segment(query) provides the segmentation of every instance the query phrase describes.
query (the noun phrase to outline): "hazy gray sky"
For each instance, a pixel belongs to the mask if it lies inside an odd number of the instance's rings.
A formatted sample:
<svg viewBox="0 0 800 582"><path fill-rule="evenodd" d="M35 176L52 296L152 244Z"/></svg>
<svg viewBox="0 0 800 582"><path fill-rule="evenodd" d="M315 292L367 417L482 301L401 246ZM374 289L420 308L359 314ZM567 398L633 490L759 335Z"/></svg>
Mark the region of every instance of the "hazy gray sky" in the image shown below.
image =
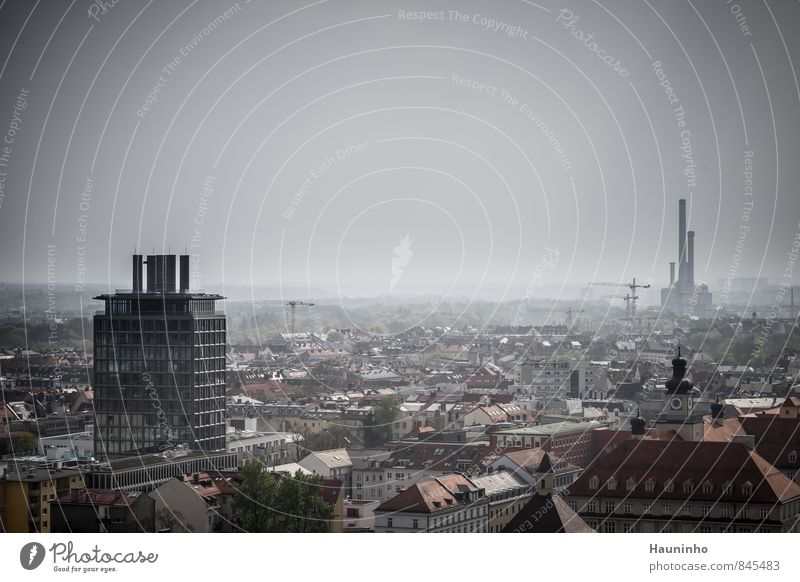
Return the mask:
<svg viewBox="0 0 800 582"><path fill-rule="evenodd" d="M132 248L192 252L199 267L199 285L308 285L350 295L432 293L519 290L636 277L661 286L677 253L677 200L690 199L690 224L696 234L696 279L714 284L732 271L738 276L783 276L800 218L799 173L800 93L793 65L800 64L798 3L694 1L532 3L524 0L436 2L329 1L305 2L120 1L113 3L5 1L0 10L0 134L0 266L4 281L45 282L49 265L59 283L88 281L128 287ZM746 169L752 169L752 191L746 191Z"/></svg>

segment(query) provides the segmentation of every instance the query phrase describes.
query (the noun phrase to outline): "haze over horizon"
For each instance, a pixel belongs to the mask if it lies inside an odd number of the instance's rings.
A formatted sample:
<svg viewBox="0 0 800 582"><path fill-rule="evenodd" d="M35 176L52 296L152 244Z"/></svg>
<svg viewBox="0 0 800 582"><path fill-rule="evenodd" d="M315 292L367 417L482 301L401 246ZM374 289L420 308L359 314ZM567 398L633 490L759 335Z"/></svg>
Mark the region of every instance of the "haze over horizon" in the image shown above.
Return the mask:
<svg viewBox="0 0 800 582"><path fill-rule="evenodd" d="M579 2L566 9L522 2L491 6L473 0L453 7L442 3L324 2L289 7L243 1L224 6L209 2L156 4L123 1L97 17L51 4L8 3L3 10L0 44L9 56L0 73L0 134L16 124L2 183L0 266L4 281L129 284L130 255L135 247L193 254L195 287L319 288L338 296L406 296L424 294L515 298L535 287L535 297L570 297L589 281L648 281L653 303L677 255L677 202L688 199L689 226L696 231L696 279L713 287L725 276L781 278L798 231L800 215L797 108L800 92L790 64L800 61L800 40L774 34L776 23L799 24L795 7L748 8L746 33L726 7L663 3L635 5ZM595 49L619 62L607 65Z"/></svg>

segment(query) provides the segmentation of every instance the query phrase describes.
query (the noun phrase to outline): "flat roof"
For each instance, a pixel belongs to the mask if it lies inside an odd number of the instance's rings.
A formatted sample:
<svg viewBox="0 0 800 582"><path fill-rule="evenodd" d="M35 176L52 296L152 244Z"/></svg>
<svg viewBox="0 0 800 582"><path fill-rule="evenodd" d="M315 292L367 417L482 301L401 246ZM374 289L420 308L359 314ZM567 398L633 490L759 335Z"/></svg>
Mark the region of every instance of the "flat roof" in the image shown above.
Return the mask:
<svg viewBox="0 0 800 582"><path fill-rule="evenodd" d="M566 421L515 429L509 429L496 432L495 434L509 434L520 435L543 436L551 436L561 433L582 432L588 429L598 428L605 425L597 421L581 422L575 422Z"/></svg>
<svg viewBox="0 0 800 582"><path fill-rule="evenodd" d="M144 468L165 464L177 464L187 461L208 458L215 458L221 455L237 455L237 453L223 451L192 451L188 453L168 458L164 456L155 454L128 457L116 459L91 467L91 472L117 472L131 469Z"/></svg>

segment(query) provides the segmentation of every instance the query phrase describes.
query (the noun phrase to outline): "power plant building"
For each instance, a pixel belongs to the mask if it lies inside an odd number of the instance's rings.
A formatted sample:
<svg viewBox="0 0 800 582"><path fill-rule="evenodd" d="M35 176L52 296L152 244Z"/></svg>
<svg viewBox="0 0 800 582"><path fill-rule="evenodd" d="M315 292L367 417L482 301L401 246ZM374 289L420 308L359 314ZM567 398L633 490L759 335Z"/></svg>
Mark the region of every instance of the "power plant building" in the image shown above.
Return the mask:
<svg viewBox="0 0 800 582"><path fill-rule="evenodd" d="M678 267L677 280L675 276L675 262L670 262L670 286L661 290L662 313L680 316L708 318L713 316L712 294L709 292L707 284L703 283L698 284L695 280L694 242L695 238L695 231L687 230L686 209L686 199L679 199Z"/></svg>

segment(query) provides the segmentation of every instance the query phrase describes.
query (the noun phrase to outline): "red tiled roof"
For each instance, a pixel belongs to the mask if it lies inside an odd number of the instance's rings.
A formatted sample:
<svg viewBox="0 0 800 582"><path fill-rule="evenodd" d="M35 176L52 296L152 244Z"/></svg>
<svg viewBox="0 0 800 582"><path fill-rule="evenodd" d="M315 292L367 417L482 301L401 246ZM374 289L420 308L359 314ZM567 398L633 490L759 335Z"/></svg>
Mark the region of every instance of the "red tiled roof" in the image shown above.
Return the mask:
<svg viewBox="0 0 800 582"><path fill-rule="evenodd" d="M59 503L82 504L90 504L96 506L115 506L128 507L139 497L136 495L116 490L84 489L75 489L70 492L70 494L59 498Z"/></svg>
<svg viewBox="0 0 800 582"><path fill-rule="evenodd" d="M342 481L338 479L325 479L319 489L320 496L322 497L325 502L332 506L335 505L339 497L341 489L343 485Z"/></svg>
<svg viewBox="0 0 800 582"><path fill-rule="evenodd" d="M455 493L464 489L475 492L479 489L473 482L463 475L459 474L450 474L439 477L421 481L399 493L394 497L379 506L376 511L423 513L433 513L437 511L446 510L463 504Z"/></svg>
<svg viewBox="0 0 800 582"><path fill-rule="evenodd" d="M402 465L405 469L418 470L429 470L447 472L468 469L462 465L475 466L491 454L490 446L488 444L470 445L466 446L462 443L434 443L423 442L391 452L391 456L384 463L384 467L392 467Z"/></svg>
<svg viewBox="0 0 800 582"><path fill-rule="evenodd" d="M756 452L741 443L734 443L646 440L630 440L620 445L612 452L600 458L569 487L570 494L589 496L596 495L639 498L686 499L715 501L720 497L723 484L731 482L732 492L724 495L724 499L762 503L772 503L800 498L800 484L793 482ZM701 484L709 480L714 487L711 493L703 493ZM673 492L664 492L664 486L670 479L676 485ZM617 487L610 491L606 485L612 476L617 480ZM588 482L595 476L599 479L599 488L591 489ZM749 482L752 486L752 494L743 493L742 485ZM654 481L654 491L647 492L645 483L649 480ZM687 482L694 484L691 492L685 493L682 486ZM632 478L635 482L634 490L629 491L625 483Z"/></svg>
<svg viewBox="0 0 800 582"><path fill-rule="evenodd" d="M745 434L739 418L729 418L717 420L707 417L704 420L704 440L714 442L730 442L734 436Z"/></svg>

